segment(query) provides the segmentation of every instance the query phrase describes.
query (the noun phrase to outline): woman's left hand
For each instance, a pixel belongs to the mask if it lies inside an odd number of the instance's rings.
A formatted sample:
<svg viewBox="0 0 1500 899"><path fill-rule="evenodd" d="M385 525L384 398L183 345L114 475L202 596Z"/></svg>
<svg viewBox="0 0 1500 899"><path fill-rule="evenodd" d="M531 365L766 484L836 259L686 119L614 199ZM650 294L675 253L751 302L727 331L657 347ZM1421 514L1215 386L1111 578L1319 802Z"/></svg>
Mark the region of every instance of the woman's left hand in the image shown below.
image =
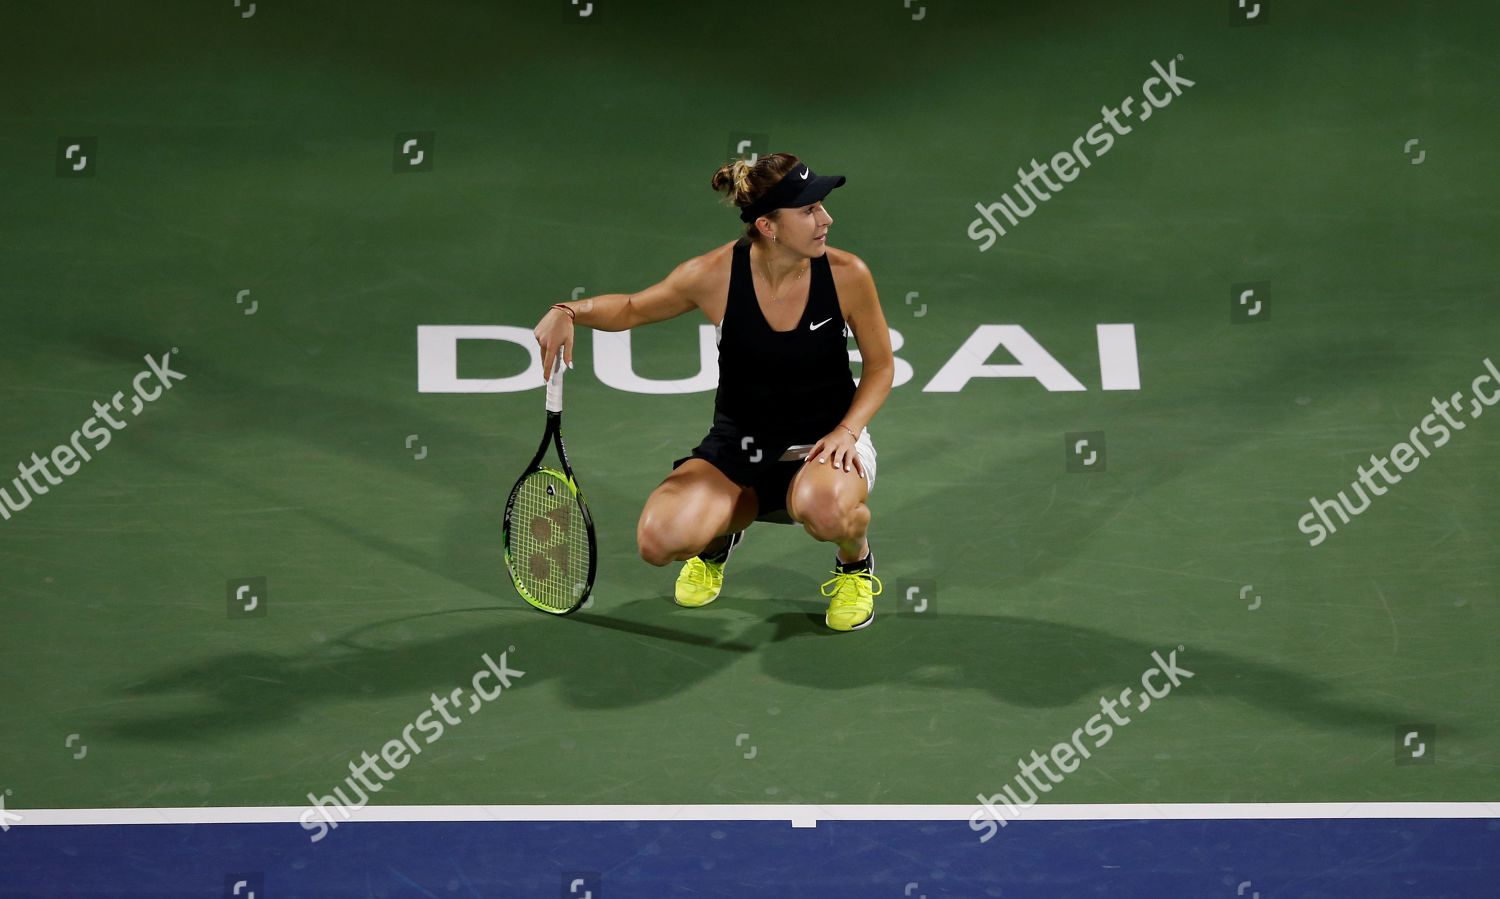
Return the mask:
<svg viewBox="0 0 1500 899"><path fill-rule="evenodd" d="M856 449L857 437L847 429L840 425L814 445L806 458L805 464L831 463L836 470L852 471L863 477L864 473L861 461Z"/></svg>

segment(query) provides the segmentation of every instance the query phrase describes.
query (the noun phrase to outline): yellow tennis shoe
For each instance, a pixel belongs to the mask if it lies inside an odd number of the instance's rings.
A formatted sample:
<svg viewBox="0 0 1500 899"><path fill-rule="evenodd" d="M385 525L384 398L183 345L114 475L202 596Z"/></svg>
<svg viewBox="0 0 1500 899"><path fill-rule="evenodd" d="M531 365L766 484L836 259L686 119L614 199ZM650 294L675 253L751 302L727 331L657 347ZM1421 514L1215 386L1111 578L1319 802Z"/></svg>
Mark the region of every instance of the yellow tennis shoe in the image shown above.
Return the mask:
<svg viewBox="0 0 1500 899"><path fill-rule="evenodd" d="M846 565L840 563L832 570L833 578L823 584L821 588L822 595L831 598L825 617L826 626L837 631L851 631L861 629L874 622L874 596L880 595L884 586L874 572L873 553L863 561Z"/></svg>
<svg viewBox="0 0 1500 899"><path fill-rule="evenodd" d="M680 606L692 608L704 606L715 600L720 594L724 580L724 570L732 550L743 538L744 531L729 535L729 541L722 550L706 558L700 555L687 560L680 571L675 586L675 602Z"/></svg>

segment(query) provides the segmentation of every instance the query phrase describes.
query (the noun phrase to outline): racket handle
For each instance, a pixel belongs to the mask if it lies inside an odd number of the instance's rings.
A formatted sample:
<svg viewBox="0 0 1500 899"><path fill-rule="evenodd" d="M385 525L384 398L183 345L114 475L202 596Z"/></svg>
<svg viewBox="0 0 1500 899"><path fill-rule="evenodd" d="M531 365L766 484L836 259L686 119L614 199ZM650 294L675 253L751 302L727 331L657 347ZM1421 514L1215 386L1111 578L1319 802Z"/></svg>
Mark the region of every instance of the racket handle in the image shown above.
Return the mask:
<svg viewBox="0 0 1500 899"><path fill-rule="evenodd" d="M547 382L546 399L546 408L548 412L558 413L562 412L562 390L564 367L562 348L558 349L553 373Z"/></svg>

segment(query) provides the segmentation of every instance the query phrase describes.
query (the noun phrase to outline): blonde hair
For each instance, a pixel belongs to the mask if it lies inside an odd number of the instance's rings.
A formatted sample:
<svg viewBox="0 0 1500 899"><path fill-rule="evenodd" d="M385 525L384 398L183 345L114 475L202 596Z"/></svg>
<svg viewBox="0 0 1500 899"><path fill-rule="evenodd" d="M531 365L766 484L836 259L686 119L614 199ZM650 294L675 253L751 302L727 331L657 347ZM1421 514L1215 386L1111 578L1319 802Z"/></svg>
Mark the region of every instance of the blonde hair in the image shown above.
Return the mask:
<svg viewBox="0 0 1500 899"><path fill-rule="evenodd" d="M725 194L725 202L739 209L748 207L761 197L788 172L800 165L800 159L794 155L785 153L774 153L758 157L754 163L739 158L720 167L711 178L711 187L717 192ZM746 236L752 239L761 239L754 222L746 223ZM779 215L779 210L774 210L766 216L773 219Z"/></svg>

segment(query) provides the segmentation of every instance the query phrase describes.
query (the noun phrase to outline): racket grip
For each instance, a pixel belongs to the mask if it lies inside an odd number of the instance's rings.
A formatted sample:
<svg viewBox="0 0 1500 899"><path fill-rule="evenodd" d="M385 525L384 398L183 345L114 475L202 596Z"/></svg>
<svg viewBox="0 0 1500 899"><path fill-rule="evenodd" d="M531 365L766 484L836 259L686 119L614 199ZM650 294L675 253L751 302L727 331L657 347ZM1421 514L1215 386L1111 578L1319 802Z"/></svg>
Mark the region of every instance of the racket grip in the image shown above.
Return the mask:
<svg viewBox="0 0 1500 899"><path fill-rule="evenodd" d="M553 373L547 382L546 397L546 411L559 414L562 410L562 393L563 375L565 367L562 356L564 355L560 346L558 349Z"/></svg>

